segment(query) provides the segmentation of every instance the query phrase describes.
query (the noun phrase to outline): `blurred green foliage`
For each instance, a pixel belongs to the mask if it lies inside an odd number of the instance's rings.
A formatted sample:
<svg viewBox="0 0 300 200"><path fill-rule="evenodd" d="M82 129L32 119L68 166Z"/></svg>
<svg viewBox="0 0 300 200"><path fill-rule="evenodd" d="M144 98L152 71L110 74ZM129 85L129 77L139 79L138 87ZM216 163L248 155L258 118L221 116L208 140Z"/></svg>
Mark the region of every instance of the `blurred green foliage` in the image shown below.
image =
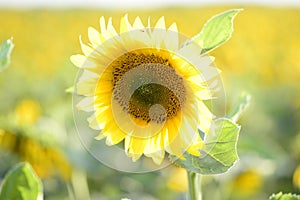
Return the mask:
<svg viewBox="0 0 300 200"><path fill-rule="evenodd" d="M7 67L9 65L10 61L10 55L12 51L14 45L13 44L11 39L9 39L5 41L0 45L0 71L1 71Z"/></svg>
<svg viewBox="0 0 300 200"><path fill-rule="evenodd" d="M274 193L270 198L270 200L299 200L300 198L300 196L291 194L290 193L288 194L282 194L282 192L279 193L275 195Z"/></svg>
<svg viewBox="0 0 300 200"><path fill-rule="evenodd" d="M28 163L21 163L15 166L9 171L5 177L5 178L1 187L0 195L0 199L3 200L11 200L15 199L26 200L43 200L42 186L41 182L31 167Z"/></svg>

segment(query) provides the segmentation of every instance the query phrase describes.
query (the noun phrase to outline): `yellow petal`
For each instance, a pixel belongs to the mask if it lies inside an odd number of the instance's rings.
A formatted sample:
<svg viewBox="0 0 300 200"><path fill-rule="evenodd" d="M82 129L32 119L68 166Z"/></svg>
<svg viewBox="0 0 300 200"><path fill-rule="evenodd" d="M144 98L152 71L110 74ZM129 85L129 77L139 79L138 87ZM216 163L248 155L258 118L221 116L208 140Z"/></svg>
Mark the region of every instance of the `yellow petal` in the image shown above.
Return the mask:
<svg viewBox="0 0 300 200"><path fill-rule="evenodd" d="M88 97L84 98L76 105L77 109L87 111L85 112L89 112L94 111L94 107L93 102L94 104L94 97Z"/></svg>
<svg viewBox="0 0 300 200"><path fill-rule="evenodd" d="M86 57L80 54L75 54L77 55L72 55L70 58L71 62L76 66L80 68L82 68L84 61L85 63Z"/></svg>
<svg viewBox="0 0 300 200"><path fill-rule="evenodd" d="M95 74L86 70L82 73L82 75L79 80L77 84L76 91L77 94L88 96L94 96L94 95L98 80L98 76Z"/></svg>
<svg viewBox="0 0 300 200"><path fill-rule="evenodd" d="M135 29L143 29L144 27L144 26L140 18L138 17L137 16L134 22L133 27Z"/></svg>
<svg viewBox="0 0 300 200"><path fill-rule="evenodd" d="M117 144L123 140L126 136L122 131L118 130L118 127L115 127L109 135L108 133L106 140L106 144L109 146L116 144Z"/></svg>
<svg viewBox="0 0 300 200"><path fill-rule="evenodd" d="M125 138L124 143L124 149L126 154L128 154L129 147L130 141L130 136L127 135Z"/></svg>
<svg viewBox="0 0 300 200"><path fill-rule="evenodd" d="M146 146L144 152L147 155L151 155L149 154L155 153L162 150L163 148L164 150L164 144L162 138L162 134L164 133L160 133L156 134L157 135L150 137L152 138L149 138Z"/></svg>
<svg viewBox="0 0 300 200"><path fill-rule="evenodd" d="M132 30L132 27L128 20L128 14L125 14L125 16L121 18L120 25L120 33L127 32Z"/></svg>
<svg viewBox="0 0 300 200"><path fill-rule="evenodd" d="M196 147L193 145L190 146L190 147L186 149L188 153L194 156L199 157L201 154L198 148L194 148Z"/></svg>
<svg viewBox="0 0 300 200"><path fill-rule="evenodd" d="M178 157L182 157L183 151L182 144L181 146L180 136L178 135L168 144L170 145L166 146L166 148L167 152Z"/></svg>
<svg viewBox="0 0 300 200"><path fill-rule="evenodd" d="M98 75L98 74L92 72L87 70L84 70L84 71L81 75L79 79L79 82L84 81L91 79L95 79L99 78Z"/></svg>
<svg viewBox="0 0 300 200"><path fill-rule="evenodd" d="M101 130L99 133L95 138L97 140L101 140L105 138L106 136L106 134L105 136Z"/></svg>
<svg viewBox="0 0 300 200"><path fill-rule="evenodd" d="M196 62L193 60L199 58L200 52L201 54L202 48L200 46L195 43L190 43L187 45L185 45L178 51L181 56L185 57L185 59L194 64Z"/></svg>
<svg viewBox="0 0 300 200"><path fill-rule="evenodd" d="M164 145L166 146L170 144L168 143L171 143L177 135L179 130L180 124L181 126L180 117L176 117L171 120L167 120L165 125L166 127L166 133L164 139Z"/></svg>
<svg viewBox="0 0 300 200"><path fill-rule="evenodd" d="M107 30L109 33L110 37L113 37L117 35L118 34L115 29L113 25L112 24L112 18L110 17L108 21Z"/></svg>
<svg viewBox="0 0 300 200"><path fill-rule="evenodd" d="M194 139L196 139L198 126L197 124L192 122L192 121L187 118L189 117L184 117L183 122L181 124L180 131L179 133L181 137L182 141L185 145L186 146L191 145Z"/></svg>
<svg viewBox="0 0 300 200"><path fill-rule="evenodd" d="M97 107L97 108L94 114L90 116L87 120L89 122L89 126L94 129L97 130L99 130L104 129L104 128L106 124L107 123L105 119L112 119L112 115L110 114L109 107L107 106L100 106L102 107Z"/></svg>
<svg viewBox="0 0 300 200"><path fill-rule="evenodd" d="M213 98L212 94L213 95L211 90L207 89L203 89L203 90L196 91L195 96L197 96L198 99L203 100L209 100Z"/></svg>
<svg viewBox="0 0 300 200"><path fill-rule="evenodd" d="M194 62L195 66L200 70L203 68L210 66L213 62L214 61L214 57L212 56L199 56Z"/></svg>
<svg viewBox="0 0 300 200"><path fill-rule="evenodd" d="M93 46L94 47L100 46L99 45L103 42L100 39L100 35L98 31L92 27L89 27L88 30L88 37L90 41Z"/></svg>
<svg viewBox="0 0 300 200"><path fill-rule="evenodd" d="M182 155L182 146L180 140L180 136L178 133L178 128L180 125L181 124L173 120L173 124L171 123L168 124L168 132L167 137L165 140L165 148L167 152L178 157Z"/></svg>
<svg viewBox="0 0 300 200"><path fill-rule="evenodd" d="M131 137L130 140L129 149L129 153L138 155L142 155L144 151L147 141L147 139L134 137Z"/></svg>
<svg viewBox="0 0 300 200"><path fill-rule="evenodd" d="M163 15L162 17L160 17L155 26L155 28L160 29L164 29L165 30L166 29L165 24L165 20Z"/></svg>
<svg viewBox="0 0 300 200"><path fill-rule="evenodd" d="M208 133L211 128L212 122L212 120L214 116L213 115L203 102L200 101L198 106L199 106L199 113L200 123L199 127L202 132L207 133Z"/></svg>
<svg viewBox="0 0 300 200"><path fill-rule="evenodd" d="M82 41L82 37L80 35L80 38L79 38L82 51L83 52L85 56L91 56L91 55L94 51L94 49L89 46L84 44Z"/></svg>
<svg viewBox="0 0 300 200"><path fill-rule="evenodd" d="M147 28L149 28L150 30L151 26L151 21L149 16L147 21L148 23L147 24Z"/></svg>
<svg viewBox="0 0 300 200"><path fill-rule="evenodd" d="M143 154L138 154L130 153L129 152L128 157L131 157L133 162L136 162L142 155Z"/></svg>
<svg viewBox="0 0 300 200"><path fill-rule="evenodd" d="M126 136L125 139L124 144L124 148L125 152L129 158L130 156L134 162L139 159L142 155L142 153L136 153L133 151L132 144L133 140L132 142L132 137L128 136ZM134 150L138 150L136 148L137 144L135 144L134 148L136 149Z"/></svg>
<svg viewBox="0 0 300 200"><path fill-rule="evenodd" d="M162 162L164 158L165 152L164 148L163 150L155 152L156 153L146 154L145 154L146 156L152 158L153 162L158 165L160 165Z"/></svg>
<svg viewBox="0 0 300 200"><path fill-rule="evenodd" d="M168 31L178 32L177 25L175 22L171 24L171 25L168 29Z"/></svg>
<svg viewBox="0 0 300 200"><path fill-rule="evenodd" d="M101 17L99 23L100 21L100 26L101 34L105 33L106 31L106 24L104 16Z"/></svg>
<svg viewBox="0 0 300 200"><path fill-rule="evenodd" d="M178 35L176 23L173 23L169 28L166 34L165 41L165 48L171 51L175 52L178 48Z"/></svg>
<svg viewBox="0 0 300 200"><path fill-rule="evenodd" d="M198 139L197 139L187 148L186 149L188 153L192 155L197 156L197 157L201 155L201 154L199 150L204 148L204 144L200 137L198 135Z"/></svg>

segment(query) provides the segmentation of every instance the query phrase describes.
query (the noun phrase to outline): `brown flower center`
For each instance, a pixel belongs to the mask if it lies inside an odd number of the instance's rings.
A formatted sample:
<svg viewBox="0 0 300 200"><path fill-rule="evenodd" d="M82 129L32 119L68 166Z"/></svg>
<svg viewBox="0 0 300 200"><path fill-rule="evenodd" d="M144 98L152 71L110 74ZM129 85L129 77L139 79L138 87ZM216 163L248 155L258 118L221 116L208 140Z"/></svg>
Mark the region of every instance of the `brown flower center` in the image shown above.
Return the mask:
<svg viewBox="0 0 300 200"><path fill-rule="evenodd" d="M157 55L160 52L154 53L148 53L146 54L134 52L128 52L116 59L110 66L113 67L113 80L112 80L114 88L113 94L113 98L122 108L126 112L130 114L133 118L140 119L148 124L151 120L157 123L161 123L176 116L180 110L181 107L185 101L186 90L183 82L183 78L177 74L174 68L170 63L169 60Z"/></svg>

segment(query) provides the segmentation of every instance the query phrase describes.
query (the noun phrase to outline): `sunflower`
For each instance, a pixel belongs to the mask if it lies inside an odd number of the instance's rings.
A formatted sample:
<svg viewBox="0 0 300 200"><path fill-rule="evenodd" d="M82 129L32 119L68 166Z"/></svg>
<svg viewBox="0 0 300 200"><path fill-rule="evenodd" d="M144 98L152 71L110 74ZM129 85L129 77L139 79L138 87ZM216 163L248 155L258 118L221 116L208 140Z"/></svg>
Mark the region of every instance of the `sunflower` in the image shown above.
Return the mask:
<svg viewBox="0 0 300 200"><path fill-rule="evenodd" d="M72 172L72 167L70 162L65 153L61 149L57 142L47 130L42 127L42 123L38 123L43 116L41 114L41 108L39 102L33 99L24 99L18 103L13 113L12 118L5 118L8 123L1 124L0 131L0 152L3 150L14 154L18 157L20 161L25 161L29 162L37 174L42 179L47 179L54 175L58 175L66 181L70 180ZM52 120L45 120L45 123L49 124ZM1 117L0 121L5 121Z"/></svg>
<svg viewBox="0 0 300 200"><path fill-rule="evenodd" d="M203 141L199 135L198 129L205 133L209 131L213 115L204 102L213 98L210 85L214 77L218 75L218 70L211 66L212 60L210 56L201 56L201 47L190 40L182 42L175 23L166 29L164 17L159 19L153 29L149 18L147 26L144 26L140 18L135 18L133 25L129 22L127 14L120 20L120 32L118 33L112 24L112 18L109 19L107 25L104 17L100 17L100 32L90 26L88 32L89 44L83 43L80 36L80 41L83 54L71 55L71 61L82 70L75 87L75 94L82 97L76 108L93 114L88 118L90 127L100 132L95 138L99 140L106 138L106 145L114 145L123 142L125 153L135 161L143 155L151 158L157 165L162 162L166 152L184 160L183 154L186 150L189 154L200 156L200 150L204 148Z"/></svg>
<svg viewBox="0 0 300 200"><path fill-rule="evenodd" d="M20 130L18 134L15 133L8 130L2 129L0 127L0 150L5 150L13 153L18 156L21 161L25 161L29 162L37 174L40 178L44 179L48 178L57 173L65 180L70 180L71 176L72 168L69 161L66 156L57 146L51 145L47 145L40 141L30 137Z"/></svg>

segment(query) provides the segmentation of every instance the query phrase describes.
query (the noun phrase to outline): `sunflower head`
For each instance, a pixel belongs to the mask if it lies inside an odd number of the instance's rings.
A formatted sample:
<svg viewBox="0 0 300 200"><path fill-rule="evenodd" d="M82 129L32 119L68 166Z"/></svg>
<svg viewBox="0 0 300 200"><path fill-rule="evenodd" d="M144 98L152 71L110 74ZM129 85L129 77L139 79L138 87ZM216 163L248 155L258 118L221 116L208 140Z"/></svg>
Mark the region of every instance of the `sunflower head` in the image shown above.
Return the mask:
<svg viewBox="0 0 300 200"><path fill-rule="evenodd" d="M126 14L121 20L119 33L113 27L111 17L107 24L103 16L100 20L100 32L92 27L88 29L89 44L84 44L80 38L83 54L71 56L71 61L81 69L75 87L75 97L81 97L75 108L91 113L88 119L89 126L99 133L93 136L98 140L105 139L107 146L122 144L126 155L136 161L143 155L151 158L157 164L161 164L166 153L174 155L183 160L184 151L196 156L200 156L200 150L204 148L198 129L207 134L210 128L213 115L205 102L211 100L214 84L214 78L218 75L219 71L211 65L212 59L208 56L201 56L202 47L178 33L176 23L167 28L163 17L159 19L155 26L151 27L150 19L145 27L138 16L131 25ZM85 135L84 131L78 134Z"/></svg>
<svg viewBox="0 0 300 200"><path fill-rule="evenodd" d="M15 110L15 119L18 124L25 125L32 125L37 122L38 118L40 117L41 111L40 105L36 101L29 99L24 99L18 104Z"/></svg>

